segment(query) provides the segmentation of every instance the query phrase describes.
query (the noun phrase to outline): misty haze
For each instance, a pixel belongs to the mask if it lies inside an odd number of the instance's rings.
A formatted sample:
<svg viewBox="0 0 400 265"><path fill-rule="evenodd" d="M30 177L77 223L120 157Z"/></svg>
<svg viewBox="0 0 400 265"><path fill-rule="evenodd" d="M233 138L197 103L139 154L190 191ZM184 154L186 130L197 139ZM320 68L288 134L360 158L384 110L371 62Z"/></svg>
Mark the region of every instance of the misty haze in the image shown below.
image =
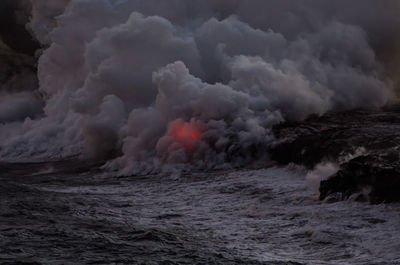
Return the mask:
<svg viewBox="0 0 400 265"><path fill-rule="evenodd" d="M400 265L400 2L395 0L0 0L0 264L164 264L385 265Z"/></svg>

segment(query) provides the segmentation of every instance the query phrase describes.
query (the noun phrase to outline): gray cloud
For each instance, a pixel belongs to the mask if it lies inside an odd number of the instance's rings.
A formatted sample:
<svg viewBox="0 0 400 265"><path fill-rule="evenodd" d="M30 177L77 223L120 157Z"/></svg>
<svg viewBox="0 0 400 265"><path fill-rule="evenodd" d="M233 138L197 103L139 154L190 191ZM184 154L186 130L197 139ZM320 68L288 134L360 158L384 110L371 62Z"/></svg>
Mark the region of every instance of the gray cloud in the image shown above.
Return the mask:
<svg viewBox="0 0 400 265"><path fill-rule="evenodd" d="M38 68L39 90L46 100L44 111L47 116L27 124L7 126L18 133L8 142L1 142L0 156L24 156L14 146L27 146L38 154L42 144L41 135L50 135L50 145L43 153L66 155L77 153L90 158L113 158L106 165L124 174L140 171L150 171L184 164L199 167L211 167L242 164L261 156L274 140L271 134L271 127L284 120L301 120L312 114L322 115L327 112L357 108L381 107L394 97L398 62L388 54L396 52L397 34L400 26L397 1L358 0L354 1L319 1L257 0L239 1L217 0L130 1L102 0L56 0L52 1L32 0L32 19L28 26L46 48L40 58ZM29 140L26 135L34 136Z"/></svg>

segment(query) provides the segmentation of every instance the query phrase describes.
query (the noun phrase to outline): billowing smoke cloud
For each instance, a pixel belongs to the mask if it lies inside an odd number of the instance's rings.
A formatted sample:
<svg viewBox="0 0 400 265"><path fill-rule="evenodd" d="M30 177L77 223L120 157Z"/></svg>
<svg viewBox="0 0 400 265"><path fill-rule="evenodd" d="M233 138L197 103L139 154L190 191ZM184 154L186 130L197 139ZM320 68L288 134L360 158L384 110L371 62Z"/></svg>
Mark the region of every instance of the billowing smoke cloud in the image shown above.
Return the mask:
<svg viewBox="0 0 400 265"><path fill-rule="evenodd" d="M0 155L5 158L35 156L65 156L78 154L86 158L111 159L107 165L123 174L155 170L180 165L207 168L240 165L262 157L266 160L268 146L274 141L271 131L272 126L285 120L301 120L312 114L321 115L327 112L360 108L381 107L395 96L397 60L387 54L396 52L400 27L398 4L396 0L317 1L259 0L239 1L217 0L146 0L70 0L32 0L32 19L27 26L46 49L41 54L38 65L39 91L46 103L44 109L45 117L20 123L2 124ZM19 109L29 109L29 104L20 103L28 96L21 96L21 100L5 100L13 103L16 117Z"/></svg>

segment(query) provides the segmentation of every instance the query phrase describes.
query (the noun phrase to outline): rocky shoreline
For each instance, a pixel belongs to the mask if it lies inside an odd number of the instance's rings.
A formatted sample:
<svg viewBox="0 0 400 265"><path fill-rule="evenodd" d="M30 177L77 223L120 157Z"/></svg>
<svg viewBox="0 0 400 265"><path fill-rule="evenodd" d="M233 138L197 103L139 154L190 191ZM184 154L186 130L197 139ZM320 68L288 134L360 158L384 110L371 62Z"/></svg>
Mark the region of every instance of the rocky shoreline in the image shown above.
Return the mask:
<svg viewBox="0 0 400 265"><path fill-rule="evenodd" d="M299 164L311 169L323 162L331 162L339 165L340 170L328 179L321 182L320 189L320 199L323 200L333 195L337 198L347 198L354 195L361 199L368 199L371 203L392 202L400 201L400 105L394 105L381 110L360 110L329 114L319 117L313 117L301 122L287 122L274 127L274 133L278 141L269 150L272 160L285 165L291 163ZM8 101L23 102L27 99L34 102L31 108L3 117L0 113L0 123L21 120L27 117L34 118L42 114L32 110L43 103L41 97L36 90L38 86L35 51L40 50L40 45L31 35L25 25L29 18L29 12L21 7L14 1L8 1L4 3L9 9L21 12L10 12L3 14L3 27L0 27L0 93L5 91L11 95ZM23 15L21 20L16 14Z"/></svg>
<svg viewBox="0 0 400 265"><path fill-rule="evenodd" d="M293 163L303 165L309 169L313 169L318 163L330 162L338 164L340 168L337 173L320 183L320 201L328 198L345 199L353 196L359 200L366 200L374 204L381 203L400 202L400 105L393 105L380 110L360 110L329 114L321 117L312 117L303 122L282 124L274 128L274 132L279 141L270 150L273 159L282 164Z"/></svg>

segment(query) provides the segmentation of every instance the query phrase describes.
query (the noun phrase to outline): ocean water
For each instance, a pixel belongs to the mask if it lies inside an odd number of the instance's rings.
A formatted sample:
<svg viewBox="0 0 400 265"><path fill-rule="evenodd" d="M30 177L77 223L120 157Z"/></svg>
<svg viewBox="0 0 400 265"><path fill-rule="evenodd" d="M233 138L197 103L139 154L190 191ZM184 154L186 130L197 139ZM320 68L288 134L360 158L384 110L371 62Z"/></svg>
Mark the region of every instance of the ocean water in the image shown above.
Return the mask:
<svg viewBox="0 0 400 265"><path fill-rule="evenodd" d="M11 171L3 170L0 176L0 263L9 264L117 264L350 264L400 264L400 204L374 205L350 200L330 203L317 201L317 194L306 187L304 171L298 168L243 169L239 170L208 172L195 172L182 174L117 177L98 170L63 172L49 166L37 171L24 167Z"/></svg>

